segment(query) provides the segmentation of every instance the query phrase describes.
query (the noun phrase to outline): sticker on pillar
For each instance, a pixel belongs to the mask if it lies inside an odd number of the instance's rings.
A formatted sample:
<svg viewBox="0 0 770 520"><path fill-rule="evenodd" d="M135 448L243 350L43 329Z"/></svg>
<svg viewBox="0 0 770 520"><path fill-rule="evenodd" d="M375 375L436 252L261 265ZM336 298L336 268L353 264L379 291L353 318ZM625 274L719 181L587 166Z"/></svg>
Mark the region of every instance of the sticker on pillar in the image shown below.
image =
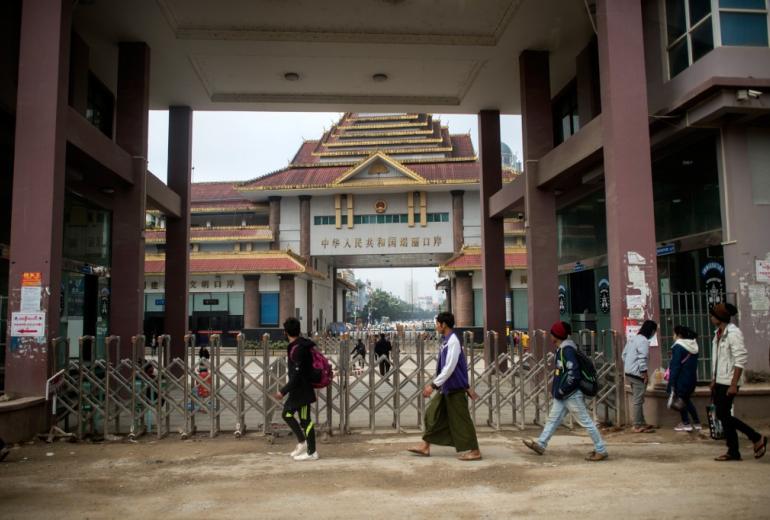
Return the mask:
<svg viewBox="0 0 770 520"><path fill-rule="evenodd" d="M16 337L45 337L45 328L46 312L41 312L31 313L13 312L11 316L11 336Z"/></svg>
<svg viewBox="0 0 770 520"><path fill-rule="evenodd" d="M567 288L563 285L559 285L558 302L560 315L566 314L567 310L566 304L567 294Z"/></svg>
<svg viewBox="0 0 770 520"><path fill-rule="evenodd" d="M756 281L770 283L770 260L756 260Z"/></svg>
<svg viewBox="0 0 770 520"><path fill-rule="evenodd" d="M22 275L22 286L42 286L42 273L38 272L24 272Z"/></svg>
<svg viewBox="0 0 770 520"><path fill-rule="evenodd" d="M608 279L604 278L599 281L598 286L599 303L599 307L600 311L604 314L609 314L610 308L610 298L609 283Z"/></svg>
<svg viewBox="0 0 770 520"><path fill-rule="evenodd" d="M21 290L20 312L30 313L31 312L40 312L41 310L42 287L38 286L28 286L22 285Z"/></svg>
<svg viewBox="0 0 770 520"><path fill-rule="evenodd" d="M627 253L628 263L631 265L646 265L646 261L644 257L640 254L636 252L630 251Z"/></svg>
<svg viewBox="0 0 770 520"><path fill-rule="evenodd" d="M701 274L705 282L709 308L723 302L725 293L725 281L724 276L725 270L722 264L714 261L706 264L701 270Z"/></svg>

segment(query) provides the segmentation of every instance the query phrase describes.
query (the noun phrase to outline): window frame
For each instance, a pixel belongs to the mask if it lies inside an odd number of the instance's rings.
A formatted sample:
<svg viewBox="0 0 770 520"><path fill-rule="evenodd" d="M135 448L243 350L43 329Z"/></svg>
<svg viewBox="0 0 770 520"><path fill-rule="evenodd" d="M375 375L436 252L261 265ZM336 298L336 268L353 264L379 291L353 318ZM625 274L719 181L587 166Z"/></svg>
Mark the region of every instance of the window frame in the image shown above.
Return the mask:
<svg viewBox="0 0 770 520"><path fill-rule="evenodd" d="M669 81L682 73L694 64L693 53L692 34L706 23L711 23L713 46L710 52L720 47L740 47L736 45L723 45L721 27L722 29L721 17L722 13L764 15L767 28L768 40L768 46L753 46L763 48L770 48L770 0L764 0L764 8L760 9L725 7L720 7L720 0L710 0L710 13L694 24L691 24L690 13L690 0L680 0L683 4L684 9L685 29L684 33L670 43L668 39L668 13L666 7L667 0L659 0L659 15L664 21L660 35L662 45L665 70L665 76ZM688 66L672 76L670 54L671 50L683 41L685 41L687 48Z"/></svg>

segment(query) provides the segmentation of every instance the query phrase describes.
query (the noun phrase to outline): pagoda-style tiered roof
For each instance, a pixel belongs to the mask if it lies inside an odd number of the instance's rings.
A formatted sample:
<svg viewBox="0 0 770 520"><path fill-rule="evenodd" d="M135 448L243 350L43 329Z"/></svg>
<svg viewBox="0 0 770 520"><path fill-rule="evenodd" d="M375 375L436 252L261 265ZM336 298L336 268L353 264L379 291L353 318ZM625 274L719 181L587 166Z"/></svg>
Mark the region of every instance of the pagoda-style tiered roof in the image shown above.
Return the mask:
<svg viewBox="0 0 770 520"><path fill-rule="evenodd" d="M190 229L190 243L216 242L269 242L273 240L273 236L272 232L268 226L222 226L209 228L195 227ZM165 229L153 229L145 231L146 243L151 244L160 244L165 243Z"/></svg>
<svg viewBox="0 0 770 520"><path fill-rule="evenodd" d="M254 202L246 199L243 194L235 189L237 183L232 181L210 182L192 183L191 188L191 213L223 213L246 212L268 212L267 204Z"/></svg>
<svg viewBox="0 0 770 520"><path fill-rule="evenodd" d="M207 274L244 274L255 273L288 274L303 275L319 279L325 279L325 276L305 263L303 259L290 251L258 251L260 252L224 253L190 253L190 273L198 275ZM165 270L165 256L161 254L145 255L145 275L162 275Z"/></svg>
<svg viewBox="0 0 770 520"><path fill-rule="evenodd" d="M339 188L343 181L350 187L391 186L417 184L475 184L479 182L481 168L469 134L453 135L429 114L364 114L346 113L333 128L325 132L321 139L304 142L288 166L275 172L240 184L235 189L242 192L325 189ZM359 178L349 183L363 164L370 164L373 156L404 175L384 178L373 172L364 180ZM503 171L504 181L512 181L517 172L507 169Z"/></svg>
<svg viewBox="0 0 770 520"><path fill-rule="evenodd" d="M472 271L481 269L481 248L477 246L465 246L462 250L451 257L443 264L439 268L440 276L452 271ZM525 248L519 247L505 247L505 269L509 270L520 269L526 269L527 265L527 252Z"/></svg>

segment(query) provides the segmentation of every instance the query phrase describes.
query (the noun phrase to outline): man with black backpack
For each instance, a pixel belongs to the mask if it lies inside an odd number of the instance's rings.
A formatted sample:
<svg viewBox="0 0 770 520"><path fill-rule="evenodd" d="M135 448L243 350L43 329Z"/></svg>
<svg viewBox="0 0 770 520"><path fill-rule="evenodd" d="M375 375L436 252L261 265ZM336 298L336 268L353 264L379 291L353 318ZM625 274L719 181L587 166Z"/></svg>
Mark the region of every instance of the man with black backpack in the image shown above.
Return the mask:
<svg viewBox="0 0 770 520"><path fill-rule="evenodd" d="M572 331L570 325L565 322L556 322L550 329L552 343L557 347L555 358L556 369L554 375L552 386L552 393L554 398L548 419L543 431L538 439L526 439L522 441L526 446L540 455L544 453L550 439L567 414L571 413L578 423L587 430L594 444L594 449L585 458L589 461L602 461L609 457L602 438L596 426L588 412L581 387L590 392L596 381L587 381L592 375L592 367L588 370L585 376L581 373L581 367L578 348L569 337ZM581 378L585 380L581 386Z"/></svg>
<svg viewBox="0 0 770 520"><path fill-rule="evenodd" d="M319 456L316 450L316 438L314 424L310 416L311 406L316 400L316 396L313 384L319 379L320 374L316 373L313 364L313 350L315 343L308 339L300 337L301 324L296 318L290 317L284 323L284 329L289 343L287 349L288 381L274 396L279 402L284 396L288 396L284 406L282 416L297 438L298 444L290 455L295 461L309 461L318 460ZM299 415L299 422L295 418Z"/></svg>

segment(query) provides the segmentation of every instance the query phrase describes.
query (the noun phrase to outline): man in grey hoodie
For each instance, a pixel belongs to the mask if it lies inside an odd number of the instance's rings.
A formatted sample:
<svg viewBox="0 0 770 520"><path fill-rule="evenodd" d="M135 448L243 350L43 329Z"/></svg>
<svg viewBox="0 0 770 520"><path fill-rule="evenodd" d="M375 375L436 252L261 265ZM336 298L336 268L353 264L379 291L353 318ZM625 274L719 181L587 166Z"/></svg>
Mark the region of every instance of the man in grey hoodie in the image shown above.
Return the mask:
<svg viewBox="0 0 770 520"><path fill-rule="evenodd" d="M625 375L632 389L632 396L634 433L642 433L651 432L655 429L646 423L644 416L643 409L646 388L648 383L648 363L650 340L655 334L657 330L657 323L651 320L647 320L642 325L637 335L630 338L626 344L622 354Z"/></svg>

